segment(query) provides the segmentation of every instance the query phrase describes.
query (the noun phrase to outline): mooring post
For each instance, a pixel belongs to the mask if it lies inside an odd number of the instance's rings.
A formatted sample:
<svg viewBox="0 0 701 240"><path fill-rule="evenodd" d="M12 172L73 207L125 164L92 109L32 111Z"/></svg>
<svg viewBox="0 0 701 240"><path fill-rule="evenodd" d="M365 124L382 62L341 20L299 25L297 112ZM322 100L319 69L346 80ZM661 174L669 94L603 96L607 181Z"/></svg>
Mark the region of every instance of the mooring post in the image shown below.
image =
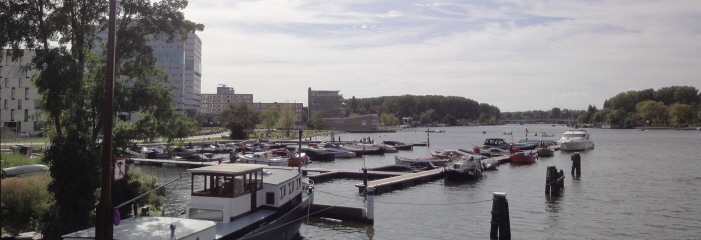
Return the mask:
<svg viewBox="0 0 701 240"><path fill-rule="evenodd" d="M580 152L575 152L573 156L571 158L572 163L572 167L571 174L573 174L573 176L576 172L576 175L580 175L581 173L581 157L579 153Z"/></svg>
<svg viewBox="0 0 701 240"><path fill-rule="evenodd" d="M494 192L493 195L492 220L491 222L490 239L511 239L510 226L509 212L508 207L508 203L506 199L506 193L502 192Z"/></svg>
<svg viewBox="0 0 701 240"><path fill-rule="evenodd" d="M367 201L367 223L372 224L374 223L374 196L375 192L374 191L374 187L370 186L372 187L366 187Z"/></svg>
<svg viewBox="0 0 701 240"><path fill-rule="evenodd" d="M550 184L551 175L550 173L551 169L549 165L546 169L546 175L545 190L545 194L550 194L551 187Z"/></svg>
<svg viewBox="0 0 701 240"><path fill-rule="evenodd" d="M427 134L427 146L430 146L430 135L428 131L426 132Z"/></svg>
<svg viewBox="0 0 701 240"><path fill-rule="evenodd" d="M564 189L564 180L565 176L564 175L564 171L561 169L559 173L558 183L558 187L562 189Z"/></svg>
<svg viewBox="0 0 701 240"><path fill-rule="evenodd" d="M367 189L368 185L368 180L367 169L364 165L362 169L363 173L363 182L366 189Z"/></svg>

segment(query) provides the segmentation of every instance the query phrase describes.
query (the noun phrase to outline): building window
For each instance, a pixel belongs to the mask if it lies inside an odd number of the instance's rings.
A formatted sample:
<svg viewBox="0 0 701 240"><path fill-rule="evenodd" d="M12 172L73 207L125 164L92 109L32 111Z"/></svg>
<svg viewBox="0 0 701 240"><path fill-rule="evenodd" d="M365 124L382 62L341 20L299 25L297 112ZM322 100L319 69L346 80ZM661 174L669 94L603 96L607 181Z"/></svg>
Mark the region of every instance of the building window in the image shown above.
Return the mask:
<svg viewBox="0 0 701 240"><path fill-rule="evenodd" d="M9 81L5 80L7 81L3 81L5 82L5 86L6 88L9 87Z"/></svg>
<svg viewBox="0 0 701 240"><path fill-rule="evenodd" d="M41 104L41 100L34 100L34 109L42 109Z"/></svg>
<svg viewBox="0 0 701 240"><path fill-rule="evenodd" d="M10 121L16 121L14 120L15 118L15 110L13 109L11 109L11 116Z"/></svg>
<svg viewBox="0 0 701 240"><path fill-rule="evenodd" d="M11 90L11 99L13 99L14 101L15 97L15 89L14 86Z"/></svg>
<svg viewBox="0 0 701 240"><path fill-rule="evenodd" d="M23 87L23 82L21 78L19 78L18 81L18 87L21 88Z"/></svg>
<svg viewBox="0 0 701 240"><path fill-rule="evenodd" d="M29 88L25 88L25 100L28 100L29 94Z"/></svg>
<svg viewBox="0 0 701 240"><path fill-rule="evenodd" d="M25 109L24 112L24 122L27 122L29 118L29 116L28 109Z"/></svg>
<svg viewBox="0 0 701 240"><path fill-rule="evenodd" d="M4 103L3 105L4 107L2 108L7 109L8 109L8 99L4 99Z"/></svg>
<svg viewBox="0 0 701 240"><path fill-rule="evenodd" d="M22 109L22 99L19 99L18 102L18 109Z"/></svg>

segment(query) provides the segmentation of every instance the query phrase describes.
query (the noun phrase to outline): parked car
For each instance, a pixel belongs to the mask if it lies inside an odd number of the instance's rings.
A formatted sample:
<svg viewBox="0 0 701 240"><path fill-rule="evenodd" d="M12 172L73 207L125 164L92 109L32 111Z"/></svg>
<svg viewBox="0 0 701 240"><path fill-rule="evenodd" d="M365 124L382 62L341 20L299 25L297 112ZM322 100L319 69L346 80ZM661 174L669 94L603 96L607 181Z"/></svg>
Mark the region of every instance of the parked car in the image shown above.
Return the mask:
<svg viewBox="0 0 701 240"><path fill-rule="evenodd" d="M28 132L22 132L18 134L19 136L28 137L30 136L30 133Z"/></svg>

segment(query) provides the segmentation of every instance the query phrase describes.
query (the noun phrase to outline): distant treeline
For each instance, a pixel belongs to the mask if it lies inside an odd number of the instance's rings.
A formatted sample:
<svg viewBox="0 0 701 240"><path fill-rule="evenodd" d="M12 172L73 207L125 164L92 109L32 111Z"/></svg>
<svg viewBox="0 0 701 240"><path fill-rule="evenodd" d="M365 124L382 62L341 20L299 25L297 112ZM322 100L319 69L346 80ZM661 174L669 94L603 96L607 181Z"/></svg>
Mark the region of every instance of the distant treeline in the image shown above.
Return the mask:
<svg viewBox="0 0 701 240"><path fill-rule="evenodd" d="M395 117L400 121L404 118L410 117L413 123L427 124L434 123L444 123L450 125L463 125L473 121L497 123L500 112L499 108L485 103L480 103L476 101L462 97L454 96L444 96L428 95L424 96L406 95L401 96L388 96L369 98L357 98L353 97L347 101L346 110L349 115L378 114L383 115L383 114Z"/></svg>
<svg viewBox="0 0 701 240"><path fill-rule="evenodd" d="M697 88L690 86L674 86L670 87L664 87L657 90L649 89L638 91L629 91L620 93L604 102L603 109L599 110L594 107L590 106L587 112L578 116L577 121L581 123L605 123L618 124L624 128L630 128L638 126L684 126L694 124L698 124L701 117L701 96Z"/></svg>

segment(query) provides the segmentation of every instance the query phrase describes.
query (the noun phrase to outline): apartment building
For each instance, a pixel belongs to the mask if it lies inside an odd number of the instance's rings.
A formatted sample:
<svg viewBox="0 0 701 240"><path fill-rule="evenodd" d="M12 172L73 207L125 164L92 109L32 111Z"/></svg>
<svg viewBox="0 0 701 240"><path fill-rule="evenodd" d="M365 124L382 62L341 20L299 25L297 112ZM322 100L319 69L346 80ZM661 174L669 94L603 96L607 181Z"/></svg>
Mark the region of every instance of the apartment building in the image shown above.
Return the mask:
<svg viewBox="0 0 701 240"><path fill-rule="evenodd" d="M342 95L338 93L341 91L331 90L312 90L310 86L308 89L308 97L309 117L310 119L318 113L321 113L324 118L341 118L345 117L345 113L344 106L345 101Z"/></svg>
<svg viewBox="0 0 701 240"><path fill-rule="evenodd" d="M200 107L199 111L206 117L204 118L212 119L215 117L225 109L226 109L229 104L235 104L240 102L253 103L253 94L236 94L233 87L227 87L225 85L221 87L217 87L217 94L201 94Z"/></svg>
<svg viewBox="0 0 701 240"><path fill-rule="evenodd" d="M253 103L248 106L260 112L262 112L269 108L273 108L277 110L277 111L281 113L285 106L290 105L293 110L295 114L295 128L299 128L299 129L303 128L304 124L303 103L280 103L276 102L270 103L262 103Z"/></svg>
<svg viewBox="0 0 701 240"><path fill-rule="evenodd" d="M2 49L4 57L0 61L0 120L3 128L6 128L16 133L21 133L38 134L41 130L38 114L41 110L41 97L38 93L37 88L31 83L31 78L37 71L24 71L20 68L28 64L35 55L34 51L30 50L24 50L22 57L13 61L7 50Z"/></svg>

